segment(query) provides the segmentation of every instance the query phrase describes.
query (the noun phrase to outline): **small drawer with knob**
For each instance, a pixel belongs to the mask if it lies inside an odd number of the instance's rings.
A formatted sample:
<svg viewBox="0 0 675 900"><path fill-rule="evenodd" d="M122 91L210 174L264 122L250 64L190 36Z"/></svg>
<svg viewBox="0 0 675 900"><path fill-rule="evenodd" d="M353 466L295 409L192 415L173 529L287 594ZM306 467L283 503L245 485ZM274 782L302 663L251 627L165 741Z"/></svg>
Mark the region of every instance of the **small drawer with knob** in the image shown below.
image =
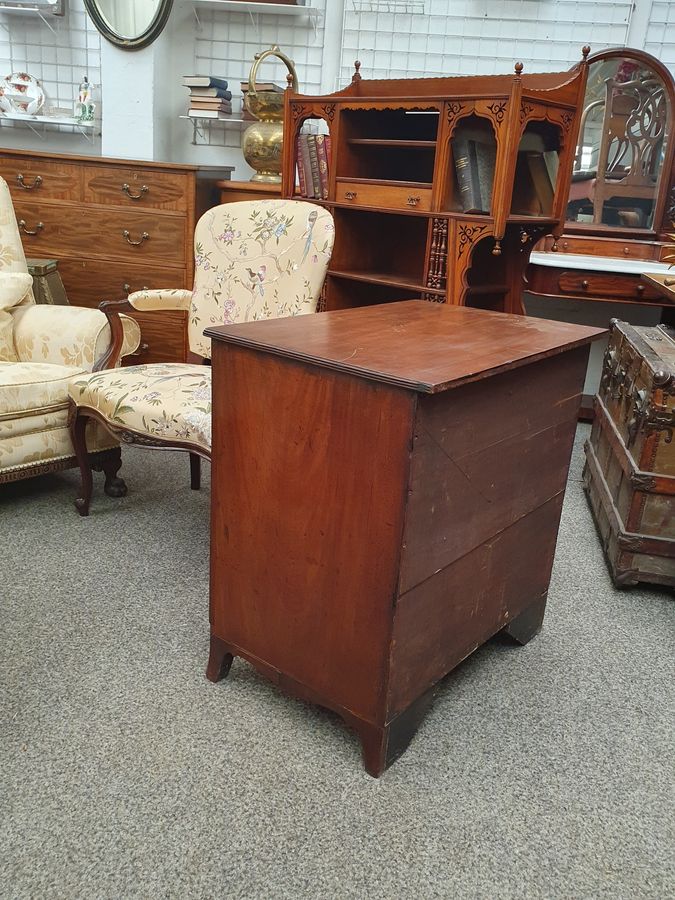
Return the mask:
<svg viewBox="0 0 675 900"><path fill-rule="evenodd" d="M179 212L185 212L188 207L188 188L186 175L176 173L156 171L150 168L128 168L116 166L85 166L84 171L84 202L101 203L129 208L153 208Z"/></svg>
<svg viewBox="0 0 675 900"><path fill-rule="evenodd" d="M658 293L638 276L624 273L610 274L587 271L574 270L562 272L558 279L558 287L561 293L568 295L587 296L595 299L622 300L626 302L648 302L658 300Z"/></svg>
<svg viewBox="0 0 675 900"><path fill-rule="evenodd" d="M20 198L51 199L79 201L81 197L81 171L76 165L49 160L32 161L23 157L3 156L0 159L0 175L7 183L14 201Z"/></svg>
<svg viewBox="0 0 675 900"><path fill-rule="evenodd" d="M424 184L415 183L405 184L389 184L381 182L370 182L344 181L337 180L335 199L340 204L397 210L413 210L427 212L431 210L431 187Z"/></svg>

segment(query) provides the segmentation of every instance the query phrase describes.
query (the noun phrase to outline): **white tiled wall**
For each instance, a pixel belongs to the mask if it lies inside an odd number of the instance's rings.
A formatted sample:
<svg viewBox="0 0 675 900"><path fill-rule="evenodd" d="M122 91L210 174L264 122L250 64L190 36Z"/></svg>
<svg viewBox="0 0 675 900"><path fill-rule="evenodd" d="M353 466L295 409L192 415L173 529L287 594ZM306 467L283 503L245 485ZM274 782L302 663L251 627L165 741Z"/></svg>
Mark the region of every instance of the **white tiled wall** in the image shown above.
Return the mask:
<svg viewBox="0 0 675 900"><path fill-rule="evenodd" d="M316 24L304 17L198 8L189 0L175 0L169 27L157 44L165 43L174 68L159 94L149 99L149 110L170 120L170 155L174 160L230 163L238 159L241 128L216 126L210 132L214 147L191 147L192 125L177 118L188 109L187 90L180 86L181 76L189 72L221 74L233 83L235 111L240 107L239 82L247 77L254 54L276 42L296 61L301 90L310 93L332 90L349 82L355 58L361 60L363 77L392 77L509 72L515 60L523 60L527 71L564 70L580 58L580 48L587 43L595 50L625 43L631 27L640 16L647 22L634 46L642 46L675 69L675 0L639 0L635 10L632 0L305 0L325 14ZM107 85L115 82L115 71L101 72L101 39L86 15L82 0L70 0L65 18L50 17L55 34L36 17L0 13L0 75L24 69L42 80L50 103L71 109L83 73L96 85L105 76ZM48 131L41 140L4 123L0 136L2 144L97 153L97 146L87 145L82 137ZM285 84L285 67L269 62L262 65L259 77ZM248 177L244 166L234 177ZM130 133L130 152L133 156L133 137Z"/></svg>
<svg viewBox="0 0 675 900"><path fill-rule="evenodd" d="M661 60L671 71L675 76L675 3L670 0L653 0L651 12L644 49Z"/></svg>
<svg viewBox="0 0 675 900"><path fill-rule="evenodd" d="M340 80L343 84L350 76L355 58L361 60L363 77L405 77L426 75L493 74L512 71L514 61L523 60L526 71L549 71L566 69L580 58L582 45L589 44L595 49L624 44L633 5L632 0L547 0L423 0L397 3L390 0L346 0Z"/></svg>
<svg viewBox="0 0 675 900"><path fill-rule="evenodd" d="M77 98L80 83L85 73L94 87L101 82L101 38L86 14L82 0L69 0L65 17L45 15L48 25L36 14L0 12L0 77L18 71L26 71L39 79L46 94L45 106L62 108L72 115L74 102ZM39 146L40 140L31 137L22 126L15 127L4 123L0 135L3 144L22 142ZM78 145L84 141L80 136L72 137L70 129L64 129L64 134L55 136L59 147L63 147L62 138ZM43 143L48 144L55 140L52 130L44 132ZM87 149L84 145L79 152L87 153ZM94 88L94 100L99 99Z"/></svg>

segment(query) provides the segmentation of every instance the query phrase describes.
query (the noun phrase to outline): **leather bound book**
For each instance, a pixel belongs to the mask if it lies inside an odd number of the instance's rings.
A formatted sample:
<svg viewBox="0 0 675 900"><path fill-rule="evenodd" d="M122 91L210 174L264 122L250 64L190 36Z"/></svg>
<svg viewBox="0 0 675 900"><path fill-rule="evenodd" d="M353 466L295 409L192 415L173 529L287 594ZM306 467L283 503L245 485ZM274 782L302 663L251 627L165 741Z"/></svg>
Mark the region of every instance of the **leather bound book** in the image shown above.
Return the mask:
<svg viewBox="0 0 675 900"><path fill-rule="evenodd" d="M316 147L318 162L320 186L321 189L320 194L321 199L328 200L328 176L329 174L326 147L325 135L320 134L316 136Z"/></svg>
<svg viewBox="0 0 675 900"><path fill-rule="evenodd" d="M464 212L481 212L480 188L475 153L475 142L469 140L462 136L456 136L452 142L452 146L457 180L462 206Z"/></svg>
<svg viewBox="0 0 675 900"><path fill-rule="evenodd" d="M311 163L309 147L309 135L306 133L301 133L299 136L301 147L301 153L305 177L306 189L305 197L309 198L313 198L313 184L311 170Z"/></svg>
<svg viewBox="0 0 675 900"><path fill-rule="evenodd" d="M316 134L308 134L307 139L309 151L311 178L313 189L312 197L316 199L322 199L321 186L316 138Z"/></svg>
<svg viewBox="0 0 675 900"><path fill-rule="evenodd" d="M307 182L302 151L302 135L298 135L296 145L296 157L300 194L303 197L307 198Z"/></svg>

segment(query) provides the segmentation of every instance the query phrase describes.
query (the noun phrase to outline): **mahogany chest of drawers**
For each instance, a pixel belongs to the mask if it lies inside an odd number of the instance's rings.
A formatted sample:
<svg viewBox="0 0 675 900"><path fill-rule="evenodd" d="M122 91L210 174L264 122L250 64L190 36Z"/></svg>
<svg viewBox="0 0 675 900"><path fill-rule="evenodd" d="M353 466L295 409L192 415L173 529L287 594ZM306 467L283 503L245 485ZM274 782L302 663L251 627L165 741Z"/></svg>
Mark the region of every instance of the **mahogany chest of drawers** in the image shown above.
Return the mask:
<svg viewBox="0 0 675 900"><path fill-rule="evenodd" d="M523 644L541 627L590 341L605 333L597 329L422 301L409 301L207 329L213 343L213 436L211 530L211 650L207 675L213 681L225 674L234 655L244 657L286 691L337 711L360 734L368 773L377 777L407 746L438 681L491 636L503 630Z"/></svg>
<svg viewBox="0 0 675 900"><path fill-rule="evenodd" d="M221 201L216 181L229 177L231 167L205 167L0 149L0 174L9 184L26 255L55 258L70 304L95 307L103 300L122 299L127 293L144 288L192 288L194 266L192 243L195 223L204 211ZM141 328L142 340L140 352L126 362L185 361L187 353L186 314L182 310L133 313Z"/></svg>

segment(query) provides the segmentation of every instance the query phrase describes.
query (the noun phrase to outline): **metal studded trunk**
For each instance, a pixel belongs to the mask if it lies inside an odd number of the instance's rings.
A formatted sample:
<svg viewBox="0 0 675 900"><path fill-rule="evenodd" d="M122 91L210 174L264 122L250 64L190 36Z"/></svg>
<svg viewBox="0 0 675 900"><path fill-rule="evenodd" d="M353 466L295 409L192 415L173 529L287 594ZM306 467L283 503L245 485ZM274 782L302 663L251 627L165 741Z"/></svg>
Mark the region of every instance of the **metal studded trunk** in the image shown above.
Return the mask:
<svg viewBox="0 0 675 900"><path fill-rule="evenodd" d="M595 401L595 418L590 439L585 446L584 486L602 539L612 578L617 586L633 585L642 581L675 586L675 440L675 332L665 327L636 327L614 320L605 357L600 389Z"/></svg>

